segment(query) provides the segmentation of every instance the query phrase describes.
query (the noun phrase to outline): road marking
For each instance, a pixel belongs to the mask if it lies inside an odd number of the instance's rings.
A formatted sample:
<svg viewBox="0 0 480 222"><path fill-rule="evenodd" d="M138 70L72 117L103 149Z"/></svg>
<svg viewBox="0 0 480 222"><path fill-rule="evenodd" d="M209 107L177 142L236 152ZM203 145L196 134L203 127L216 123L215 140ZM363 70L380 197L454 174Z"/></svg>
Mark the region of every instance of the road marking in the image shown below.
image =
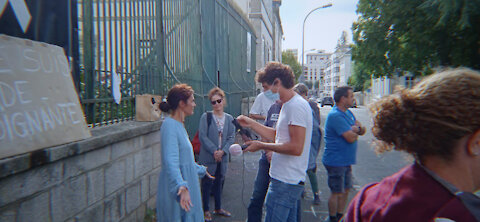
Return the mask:
<svg viewBox="0 0 480 222"><path fill-rule="evenodd" d="M311 208L313 210L309 211L311 210L304 210L305 213L311 213L316 217L317 217L316 214L317 213L324 215L328 215L328 212L326 211L316 211L313 207L312 205Z"/></svg>

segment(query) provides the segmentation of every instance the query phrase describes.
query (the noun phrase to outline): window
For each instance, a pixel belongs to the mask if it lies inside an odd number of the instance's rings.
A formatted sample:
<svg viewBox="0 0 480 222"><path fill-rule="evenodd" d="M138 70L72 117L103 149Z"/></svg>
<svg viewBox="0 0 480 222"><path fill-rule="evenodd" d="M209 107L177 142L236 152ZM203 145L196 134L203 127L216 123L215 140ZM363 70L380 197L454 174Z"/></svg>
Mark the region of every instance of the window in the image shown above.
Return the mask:
<svg viewBox="0 0 480 222"><path fill-rule="evenodd" d="M414 85L414 77L412 76L406 76L405 79L405 87L408 88L412 88Z"/></svg>

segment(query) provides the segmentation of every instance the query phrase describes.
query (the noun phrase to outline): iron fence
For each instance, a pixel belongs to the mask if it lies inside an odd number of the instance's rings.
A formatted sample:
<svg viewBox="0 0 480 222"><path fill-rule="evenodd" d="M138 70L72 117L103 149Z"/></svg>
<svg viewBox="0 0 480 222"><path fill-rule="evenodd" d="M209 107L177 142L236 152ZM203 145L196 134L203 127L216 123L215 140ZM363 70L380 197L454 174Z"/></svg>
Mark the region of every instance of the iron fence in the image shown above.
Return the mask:
<svg viewBox="0 0 480 222"><path fill-rule="evenodd" d="M92 127L135 119L135 95L147 93L159 95L165 95L170 87L177 83L186 83L194 87L197 106L194 115L187 119L186 126L190 134L197 129L199 116L210 107L207 94L212 87L219 86L226 92L228 104L224 111L236 116L241 113L241 99L254 95L255 53L256 38L249 24L234 7L232 3L226 0L79 0L77 4L80 66L77 86L88 124ZM121 81L120 88L122 100L118 105L114 102L112 91L115 79L116 74Z"/></svg>

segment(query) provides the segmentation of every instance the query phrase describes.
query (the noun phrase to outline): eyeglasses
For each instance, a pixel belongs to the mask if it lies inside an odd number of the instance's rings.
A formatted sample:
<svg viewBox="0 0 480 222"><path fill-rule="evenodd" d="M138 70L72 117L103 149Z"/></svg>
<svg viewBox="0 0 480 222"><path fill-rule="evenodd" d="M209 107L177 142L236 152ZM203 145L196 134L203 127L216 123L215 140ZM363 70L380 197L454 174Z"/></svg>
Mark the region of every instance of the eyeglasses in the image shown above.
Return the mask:
<svg viewBox="0 0 480 222"><path fill-rule="evenodd" d="M222 101L222 99L218 99L218 100L211 101L211 104L214 105L217 103L219 103L219 105Z"/></svg>

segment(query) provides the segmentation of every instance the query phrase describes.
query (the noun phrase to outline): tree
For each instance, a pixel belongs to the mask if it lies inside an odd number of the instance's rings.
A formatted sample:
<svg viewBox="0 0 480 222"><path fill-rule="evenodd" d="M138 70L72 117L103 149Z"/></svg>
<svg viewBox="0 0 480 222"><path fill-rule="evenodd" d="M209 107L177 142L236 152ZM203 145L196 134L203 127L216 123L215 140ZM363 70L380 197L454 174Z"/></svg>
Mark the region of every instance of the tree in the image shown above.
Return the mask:
<svg viewBox="0 0 480 222"><path fill-rule="evenodd" d="M365 66L360 62L355 62L351 65L353 65L353 71L352 76L349 77L348 81L348 85L353 87L354 92L355 91L363 91L369 88L370 86L371 81L371 77L365 69Z"/></svg>
<svg viewBox="0 0 480 222"><path fill-rule="evenodd" d="M431 73L434 68L440 66L464 66L480 70L480 0L415 0L393 1L359 0L357 11L360 15L358 22L353 24L354 38L355 45L352 50L352 56L355 61L362 63L363 69L366 73L372 74L376 77L409 71L415 75L423 75Z"/></svg>
<svg viewBox="0 0 480 222"><path fill-rule="evenodd" d="M301 66L295 57L295 55L291 52L283 51L282 54L282 63L289 65L292 69L294 73L295 77L295 80L297 80L302 72L302 68Z"/></svg>

